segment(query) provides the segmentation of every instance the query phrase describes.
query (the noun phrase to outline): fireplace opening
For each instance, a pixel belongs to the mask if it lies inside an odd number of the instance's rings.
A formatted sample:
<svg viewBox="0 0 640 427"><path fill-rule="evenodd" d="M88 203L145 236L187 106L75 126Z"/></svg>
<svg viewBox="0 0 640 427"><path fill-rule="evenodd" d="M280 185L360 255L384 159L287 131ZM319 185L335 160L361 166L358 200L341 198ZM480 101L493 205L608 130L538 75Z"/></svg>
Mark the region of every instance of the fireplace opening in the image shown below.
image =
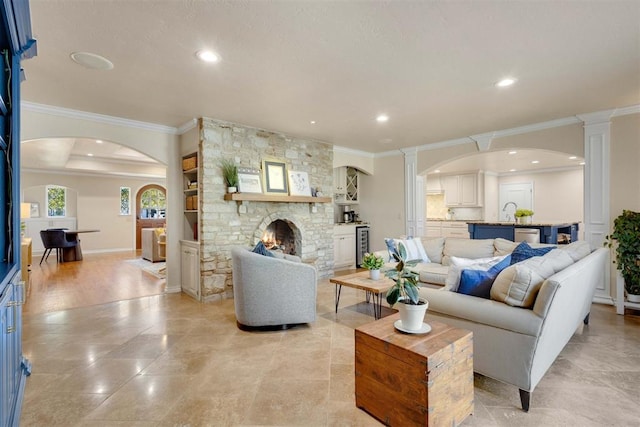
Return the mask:
<svg viewBox="0 0 640 427"><path fill-rule="evenodd" d="M285 220L278 219L270 223L266 228L261 239L266 248L272 250L280 250L285 254L298 255L299 247L300 244L294 230L295 225Z"/></svg>

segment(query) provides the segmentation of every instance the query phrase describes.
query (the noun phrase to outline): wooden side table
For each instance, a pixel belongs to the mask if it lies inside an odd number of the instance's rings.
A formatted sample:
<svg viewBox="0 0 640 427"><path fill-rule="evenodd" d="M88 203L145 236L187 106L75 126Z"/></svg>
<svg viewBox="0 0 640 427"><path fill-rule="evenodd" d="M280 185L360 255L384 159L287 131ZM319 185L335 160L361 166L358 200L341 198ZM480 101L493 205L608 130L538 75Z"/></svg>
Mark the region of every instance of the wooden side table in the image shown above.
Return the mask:
<svg viewBox="0 0 640 427"><path fill-rule="evenodd" d="M356 405L388 426L457 426L469 415L473 413L474 407L473 348L472 332L434 321L428 322L432 329L428 334L421 335L401 333L394 328L393 323L399 319L399 313L356 328L355 333L355 361Z"/></svg>

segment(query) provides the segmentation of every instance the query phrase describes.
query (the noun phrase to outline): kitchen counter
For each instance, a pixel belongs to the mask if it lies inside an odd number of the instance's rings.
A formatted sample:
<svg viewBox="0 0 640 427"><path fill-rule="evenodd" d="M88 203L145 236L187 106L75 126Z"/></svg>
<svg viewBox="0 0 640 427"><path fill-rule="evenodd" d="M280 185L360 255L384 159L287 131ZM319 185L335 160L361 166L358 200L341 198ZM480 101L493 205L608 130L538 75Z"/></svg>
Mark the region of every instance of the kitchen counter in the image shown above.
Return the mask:
<svg viewBox="0 0 640 427"><path fill-rule="evenodd" d="M345 223L347 222L341 222L335 223L333 224L337 226L360 225L358 226L365 225L369 225L369 223L364 221L353 221L355 222L351 222Z"/></svg>
<svg viewBox="0 0 640 427"><path fill-rule="evenodd" d="M467 221L470 238L476 239L502 238L513 241L515 240L515 229L537 229L540 233L540 243L558 244L558 234L565 234L569 236L571 242L578 241L578 236L579 222L565 222L559 221L537 222L529 224L516 224L512 222L501 222Z"/></svg>

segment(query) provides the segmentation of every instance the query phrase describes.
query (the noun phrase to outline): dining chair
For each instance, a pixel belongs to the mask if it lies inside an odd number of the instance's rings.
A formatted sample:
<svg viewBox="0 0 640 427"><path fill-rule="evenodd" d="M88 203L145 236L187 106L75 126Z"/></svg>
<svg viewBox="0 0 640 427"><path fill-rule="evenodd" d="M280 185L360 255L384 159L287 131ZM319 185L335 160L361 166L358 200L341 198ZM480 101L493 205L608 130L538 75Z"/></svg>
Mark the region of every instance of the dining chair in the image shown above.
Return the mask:
<svg viewBox="0 0 640 427"><path fill-rule="evenodd" d="M77 240L68 240L65 232L66 228L61 229L53 229L41 230L40 233L45 250L42 256L40 263L47 260L49 255L53 249L56 249L57 262L62 262L63 249L69 247L74 247L78 244Z"/></svg>

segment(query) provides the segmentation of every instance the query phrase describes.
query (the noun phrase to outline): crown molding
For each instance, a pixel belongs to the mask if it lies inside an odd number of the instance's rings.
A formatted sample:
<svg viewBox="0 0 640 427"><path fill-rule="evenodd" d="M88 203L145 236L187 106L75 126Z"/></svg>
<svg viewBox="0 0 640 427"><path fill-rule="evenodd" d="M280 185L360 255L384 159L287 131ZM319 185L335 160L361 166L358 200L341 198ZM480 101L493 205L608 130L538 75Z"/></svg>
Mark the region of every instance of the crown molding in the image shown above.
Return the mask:
<svg viewBox="0 0 640 427"><path fill-rule="evenodd" d="M536 174L548 173L559 172L564 172L578 170L582 170L585 168L582 166L569 166L565 167L560 167L540 169L509 172L497 173L498 177L506 176L529 175Z"/></svg>
<svg viewBox="0 0 640 427"><path fill-rule="evenodd" d="M182 135L189 131L197 126L198 119L197 118L193 118L187 122L177 128L177 134Z"/></svg>
<svg viewBox="0 0 640 427"><path fill-rule="evenodd" d="M625 115L634 114L640 114L640 104L636 104L638 105L634 105L626 107L619 108L615 110L612 117L616 117Z"/></svg>
<svg viewBox="0 0 640 427"><path fill-rule="evenodd" d="M47 114L68 118L92 121L112 125L162 133L173 135L178 135L179 129L173 127L111 116L48 105L29 102L27 101L21 101L21 108L25 111Z"/></svg>

